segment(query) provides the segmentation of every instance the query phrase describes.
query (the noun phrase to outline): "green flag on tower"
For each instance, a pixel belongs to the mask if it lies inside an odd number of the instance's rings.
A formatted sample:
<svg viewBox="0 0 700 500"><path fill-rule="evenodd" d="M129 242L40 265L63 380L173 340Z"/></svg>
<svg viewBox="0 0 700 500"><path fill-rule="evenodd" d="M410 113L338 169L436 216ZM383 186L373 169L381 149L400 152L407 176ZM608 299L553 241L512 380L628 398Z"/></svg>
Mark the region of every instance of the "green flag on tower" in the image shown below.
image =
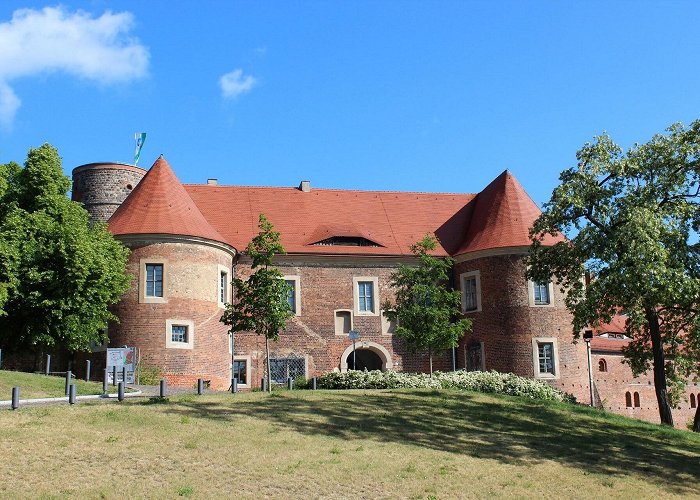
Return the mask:
<svg viewBox="0 0 700 500"><path fill-rule="evenodd" d="M137 163L140 157L141 150L146 139L146 133L141 132L143 133L136 133L135 136L136 145L135 149L134 158L134 164L138 164Z"/></svg>

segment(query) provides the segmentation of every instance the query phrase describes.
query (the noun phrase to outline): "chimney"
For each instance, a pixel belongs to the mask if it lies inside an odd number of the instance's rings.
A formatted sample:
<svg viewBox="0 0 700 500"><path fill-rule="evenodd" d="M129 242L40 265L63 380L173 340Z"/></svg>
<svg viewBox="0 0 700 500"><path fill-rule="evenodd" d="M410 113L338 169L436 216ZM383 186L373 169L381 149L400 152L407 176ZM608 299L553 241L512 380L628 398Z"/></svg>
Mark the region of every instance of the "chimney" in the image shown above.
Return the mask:
<svg viewBox="0 0 700 500"><path fill-rule="evenodd" d="M215 186L218 185L218 180L215 178L211 178L207 179L207 185L211 185Z"/></svg>
<svg viewBox="0 0 700 500"><path fill-rule="evenodd" d="M306 180L302 180L300 184L298 189L303 192L310 192L311 190L310 181Z"/></svg>

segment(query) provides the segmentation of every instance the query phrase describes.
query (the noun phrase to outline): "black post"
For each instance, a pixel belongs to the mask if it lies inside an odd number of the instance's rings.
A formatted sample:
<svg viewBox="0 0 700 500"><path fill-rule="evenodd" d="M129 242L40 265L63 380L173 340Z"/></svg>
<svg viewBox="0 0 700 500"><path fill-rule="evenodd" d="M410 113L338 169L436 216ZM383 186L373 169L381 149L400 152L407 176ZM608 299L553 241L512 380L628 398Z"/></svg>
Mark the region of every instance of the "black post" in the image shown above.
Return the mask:
<svg viewBox="0 0 700 500"><path fill-rule="evenodd" d="M114 367L113 365L112 376L112 385L115 386L117 385L117 369L116 364Z"/></svg>
<svg viewBox="0 0 700 500"><path fill-rule="evenodd" d="M45 374L48 376L50 374L51 356L52 355L48 354L46 356L46 363Z"/></svg>
<svg viewBox="0 0 700 500"><path fill-rule="evenodd" d="M198 395L202 395L204 389L203 388L204 384L203 383L203 379L199 378L197 380L197 393Z"/></svg>
<svg viewBox="0 0 700 500"><path fill-rule="evenodd" d="M109 372L108 368L104 368L103 388L103 393L105 396L108 392L109 378Z"/></svg>
<svg viewBox="0 0 700 500"><path fill-rule="evenodd" d="M292 390L293 388L293 379L290 377L288 377L287 380L287 386L288 390Z"/></svg>
<svg viewBox="0 0 700 500"><path fill-rule="evenodd" d="M161 379L160 382L160 396L161 398L165 398L166 396L166 388L167 388L165 379Z"/></svg>
<svg viewBox="0 0 700 500"><path fill-rule="evenodd" d="M12 401L11 405L12 410L15 410L19 408L19 396L20 390L19 386L15 386L12 390Z"/></svg>
<svg viewBox="0 0 700 500"><path fill-rule="evenodd" d="M265 392L268 390L268 382L266 378L264 376L261 380L261 390Z"/></svg>
<svg viewBox="0 0 700 500"><path fill-rule="evenodd" d="M124 382L119 382L118 385L118 401L123 401L124 397Z"/></svg>
<svg viewBox="0 0 700 500"><path fill-rule="evenodd" d="M69 388L69 404L73 406L76 402L76 386L75 384L71 384Z"/></svg>
<svg viewBox="0 0 700 500"><path fill-rule="evenodd" d="M318 378L314 377L312 379L312 390L317 390L317 379Z"/></svg>
<svg viewBox="0 0 700 500"><path fill-rule="evenodd" d="M234 394L238 392L238 379L239 378L235 377L234 378L232 381L232 391Z"/></svg>
<svg viewBox="0 0 700 500"><path fill-rule="evenodd" d="M86 381L90 381L91 371L91 360L86 360L86 372L85 379Z"/></svg>
<svg viewBox="0 0 700 500"><path fill-rule="evenodd" d="M70 370L69 369L66 373L65 384L65 395L68 396L69 394L71 382L72 374Z"/></svg>
<svg viewBox="0 0 700 500"><path fill-rule="evenodd" d="M2 349L0 349L0 369L2 366Z"/></svg>
<svg viewBox="0 0 700 500"><path fill-rule="evenodd" d="M127 370L126 366L123 366L122 369L122 380L124 384L125 386L127 382Z"/></svg>

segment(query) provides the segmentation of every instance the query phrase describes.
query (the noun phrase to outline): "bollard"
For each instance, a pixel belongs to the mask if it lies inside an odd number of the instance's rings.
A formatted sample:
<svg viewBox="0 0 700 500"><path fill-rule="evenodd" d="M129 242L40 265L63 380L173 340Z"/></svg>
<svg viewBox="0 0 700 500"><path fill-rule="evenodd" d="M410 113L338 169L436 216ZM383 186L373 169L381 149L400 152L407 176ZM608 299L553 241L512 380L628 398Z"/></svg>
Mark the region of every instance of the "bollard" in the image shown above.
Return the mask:
<svg viewBox="0 0 700 500"><path fill-rule="evenodd" d="M127 382L127 370L126 366L123 366L122 369L122 380L124 384L125 386Z"/></svg>
<svg viewBox="0 0 700 500"><path fill-rule="evenodd" d="M118 401L123 401L124 397L124 382L119 382L118 385Z"/></svg>
<svg viewBox="0 0 700 500"><path fill-rule="evenodd" d="M287 380L287 386L288 390L293 390L293 379L290 377L288 377Z"/></svg>
<svg viewBox="0 0 700 500"><path fill-rule="evenodd" d="M197 393L198 395L202 395L204 388L204 386L203 379L199 378L197 380Z"/></svg>
<svg viewBox="0 0 700 500"><path fill-rule="evenodd" d="M312 379L312 390L317 390L317 379L318 378L314 377Z"/></svg>
<svg viewBox="0 0 700 500"><path fill-rule="evenodd" d="M261 380L261 390L264 392L268 391L267 390L267 380L264 376Z"/></svg>
<svg viewBox="0 0 700 500"><path fill-rule="evenodd" d="M0 369L2 366L2 349L0 349Z"/></svg>
<svg viewBox="0 0 700 500"><path fill-rule="evenodd" d="M115 386L117 385L117 367L115 366L113 366L112 375L112 385Z"/></svg>
<svg viewBox="0 0 700 500"><path fill-rule="evenodd" d="M69 394L71 382L72 374L70 370L69 369L66 373L65 384L65 395L68 396Z"/></svg>
<svg viewBox="0 0 700 500"><path fill-rule="evenodd" d="M238 391L238 379L236 376L232 381L232 391L233 393L237 393Z"/></svg>
<svg viewBox="0 0 700 500"><path fill-rule="evenodd" d="M109 378L109 372L108 368L104 368L103 388L103 393L105 396L108 392Z"/></svg>
<svg viewBox="0 0 700 500"><path fill-rule="evenodd" d="M166 381L165 379L161 379L160 382L160 396L161 398L165 398L166 396Z"/></svg>
<svg viewBox="0 0 700 500"><path fill-rule="evenodd" d="M86 360L86 372L85 379L86 381L90 381L91 371L91 360Z"/></svg>
<svg viewBox="0 0 700 500"><path fill-rule="evenodd" d="M15 386L12 390L12 401L11 406L12 410L15 410L19 408L19 394L20 390L19 386Z"/></svg>
<svg viewBox="0 0 700 500"><path fill-rule="evenodd" d="M76 386L75 384L71 384L69 388L69 404L73 406L76 402Z"/></svg>
<svg viewBox="0 0 700 500"><path fill-rule="evenodd" d="M51 356L52 355L48 354L46 356L46 365L45 374L48 376L50 374Z"/></svg>

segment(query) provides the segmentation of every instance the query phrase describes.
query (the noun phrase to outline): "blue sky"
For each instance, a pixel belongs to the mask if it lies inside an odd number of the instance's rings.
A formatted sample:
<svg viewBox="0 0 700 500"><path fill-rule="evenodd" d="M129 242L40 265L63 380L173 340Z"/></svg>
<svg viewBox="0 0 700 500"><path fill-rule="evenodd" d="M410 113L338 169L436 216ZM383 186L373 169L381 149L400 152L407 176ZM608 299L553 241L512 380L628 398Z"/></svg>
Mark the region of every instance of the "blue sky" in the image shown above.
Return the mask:
<svg viewBox="0 0 700 500"><path fill-rule="evenodd" d="M512 171L538 204L548 199L561 171L575 163L575 152L595 135L607 130L621 146L643 142L675 121L688 123L700 115L700 2L506 2L342 1L266 2L66 1L60 5L6 0L0 3L0 162L24 161L28 149L48 141L60 149L66 173L79 164L101 161L133 162L134 132L148 132L139 165L148 168L162 152L183 182L203 182L214 176L223 184L294 186L306 178L316 187L443 192L477 192L506 168Z"/></svg>

